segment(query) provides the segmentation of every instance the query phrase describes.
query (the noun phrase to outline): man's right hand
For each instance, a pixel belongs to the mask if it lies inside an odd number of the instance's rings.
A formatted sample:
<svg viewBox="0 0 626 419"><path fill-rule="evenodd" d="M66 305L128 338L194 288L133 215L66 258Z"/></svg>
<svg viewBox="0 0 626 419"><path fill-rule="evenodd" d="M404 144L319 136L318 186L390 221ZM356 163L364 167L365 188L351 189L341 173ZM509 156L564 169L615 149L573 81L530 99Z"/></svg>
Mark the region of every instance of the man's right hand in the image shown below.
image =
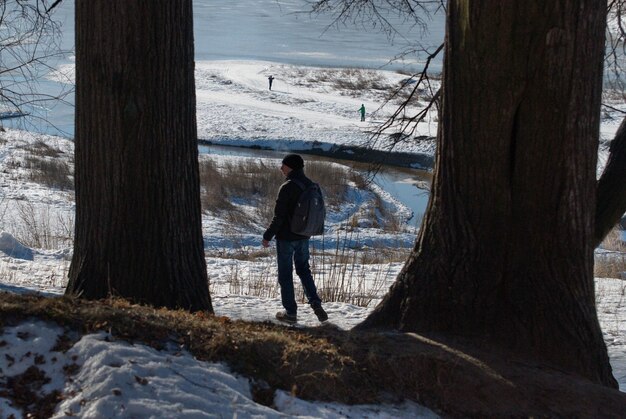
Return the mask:
<svg viewBox="0 0 626 419"><path fill-rule="evenodd" d="M263 239L262 242L262 246L266 248L270 246L270 244L268 240Z"/></svg>

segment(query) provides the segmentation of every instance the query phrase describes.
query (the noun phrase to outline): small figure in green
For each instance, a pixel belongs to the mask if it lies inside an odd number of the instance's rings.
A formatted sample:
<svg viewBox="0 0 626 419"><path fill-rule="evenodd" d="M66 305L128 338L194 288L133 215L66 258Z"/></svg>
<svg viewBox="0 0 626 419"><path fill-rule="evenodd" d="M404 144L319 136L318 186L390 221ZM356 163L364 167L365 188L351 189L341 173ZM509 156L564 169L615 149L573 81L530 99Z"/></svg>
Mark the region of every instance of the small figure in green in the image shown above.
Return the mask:
<svg viewBox="0 0 626 419"><path fill-rule="evenodd" d="M357 112L360 112L362 122L365 121L365 108L363 103Z"/></svg>

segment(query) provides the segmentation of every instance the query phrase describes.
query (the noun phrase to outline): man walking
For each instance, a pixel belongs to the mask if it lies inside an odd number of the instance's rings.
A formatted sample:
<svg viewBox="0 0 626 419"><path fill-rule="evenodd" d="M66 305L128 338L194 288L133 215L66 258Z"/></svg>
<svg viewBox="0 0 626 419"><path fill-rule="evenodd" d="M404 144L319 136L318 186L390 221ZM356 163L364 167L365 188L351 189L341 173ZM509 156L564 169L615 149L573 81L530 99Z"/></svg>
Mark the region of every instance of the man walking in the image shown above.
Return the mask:
<svg viewBox="0 0 626 419"><path fill-rule="evenodd" d="M309 237L296 234L291 231L291 219L302 190L298 183L308 186L313 183L303 172L304 162L301 156L296 154L289 154L282 160L281 171L287 180L280 187L274 210L274 216L270 225L263 235L262 245L267 248L274 235L276 239L278 274L278 281L280 286L282 304L285 310L277 313L276 318L281 321L294 324L297 320L297 306L294 293L293 276L293 264L300 280L309 303L320 322L326 321L329 317L322 307L322 302L318 295L309 264Z"/></svg>
<svg viewBox="0 0 626 419"><path fill-rule="evenodd" d="M365 121L365 107L363 103L357 112L360 112L361 122Z"/></svg>
<svg viewBox="0 0 626 419"><path fill-rule="evenodd" d="M269 84L269 88L270 92L272 90L272 86L274 78L271 74L268 78Z"/></svg>

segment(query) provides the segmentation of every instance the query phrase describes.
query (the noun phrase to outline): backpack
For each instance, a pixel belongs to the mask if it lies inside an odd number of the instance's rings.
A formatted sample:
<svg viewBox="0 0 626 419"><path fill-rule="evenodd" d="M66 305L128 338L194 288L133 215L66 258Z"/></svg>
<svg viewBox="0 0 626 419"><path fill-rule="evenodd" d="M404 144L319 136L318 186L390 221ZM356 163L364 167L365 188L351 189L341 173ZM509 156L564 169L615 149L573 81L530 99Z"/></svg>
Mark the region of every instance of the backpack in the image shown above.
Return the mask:
<svg viewBox="0 0 626 419"><path fill-rule="evenodd" d="M323 196L319 184L313 183L307 187L300 181L295 179L291 179L302 191L296 204L290 225L290 228L293 233L306 236L322 235L324 231L325 207Z"/></svg>

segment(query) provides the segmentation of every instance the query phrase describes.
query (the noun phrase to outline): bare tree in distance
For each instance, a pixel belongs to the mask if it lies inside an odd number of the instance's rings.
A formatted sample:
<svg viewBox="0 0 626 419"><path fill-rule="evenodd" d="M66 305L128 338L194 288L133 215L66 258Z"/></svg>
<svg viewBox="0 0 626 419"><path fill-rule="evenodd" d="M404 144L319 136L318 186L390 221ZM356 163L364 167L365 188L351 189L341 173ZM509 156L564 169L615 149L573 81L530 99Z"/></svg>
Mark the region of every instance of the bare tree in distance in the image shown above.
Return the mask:
<svg viewBox="0 0 626 419"><path fill-rule="evenodd" d="M626 39L626 23L624 20L626 17L626 1L622 0L610 0L608 4L606 40L607 48L605 64L607 70L606 73L608 79L604 82L610 89L620 91L622 95L625 90L626 86L624 78L625 74L624 70L626 54L624 42Z"/></svg>
<svg viewBox="0 0 626 419"><path fill-rule="evenodd" d="M60 32L59 24L53 19L53 11L61 1L34 0L30 1L4 0L0 2L0 116L6 118L28 115L30 120L45 119L45 109L53 106L71 93L71 89L59 84L55 92L48 92L41 88L40 81L48 73L54 70L54 63L66 54L59 46Z"/></svg>

